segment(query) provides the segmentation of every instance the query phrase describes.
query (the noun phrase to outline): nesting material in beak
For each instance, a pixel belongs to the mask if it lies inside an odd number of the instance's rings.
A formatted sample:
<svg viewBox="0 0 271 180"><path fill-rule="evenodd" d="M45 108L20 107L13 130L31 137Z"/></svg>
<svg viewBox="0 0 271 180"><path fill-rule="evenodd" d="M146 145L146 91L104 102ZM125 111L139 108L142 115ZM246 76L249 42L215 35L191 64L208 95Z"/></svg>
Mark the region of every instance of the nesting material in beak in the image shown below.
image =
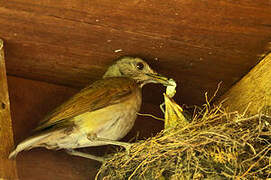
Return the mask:
<svg viewBox="0 0 271 180"><path fill-rule="evenodd" d="M174 94L175 96L176 90L176 86L177 86L176 82L172 79L168 80L171 85L172 86L168 86L166 90L166 93L164 93L165 115L165 122L164 124L165 130L169 130L178 126L180 127L184 127L189 124L189 122L183 114L183 110L173 99Z"/></svg>
<svg viewBox="0 0 271 180"><path fill-rule="evenodd" d="M172 86L172 85L168 78L156 73L149 73L145 75L147 75L147 76L151 77L151 78L154 83L160 83L164 85L165 86Z"/></svg>

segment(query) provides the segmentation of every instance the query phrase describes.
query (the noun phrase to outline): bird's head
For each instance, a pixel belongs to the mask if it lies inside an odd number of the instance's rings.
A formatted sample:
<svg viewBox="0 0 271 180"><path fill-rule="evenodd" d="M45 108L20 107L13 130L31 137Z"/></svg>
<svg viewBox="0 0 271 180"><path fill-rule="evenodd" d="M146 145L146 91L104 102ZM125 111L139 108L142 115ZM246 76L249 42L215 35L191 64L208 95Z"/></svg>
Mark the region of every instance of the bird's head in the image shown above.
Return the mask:
<svg viewBox="0 0 271 180"><path fill-rule="evenodd" d="M160 75L150 68L148 64L146 62L139 58L129 57L123 57L115 62L114 64L110 66L104 75L103 78L112 77L128 77L133 79L142 86L148 83L160 83L166 86L170 85L168 78L165 77Z"/></svg>

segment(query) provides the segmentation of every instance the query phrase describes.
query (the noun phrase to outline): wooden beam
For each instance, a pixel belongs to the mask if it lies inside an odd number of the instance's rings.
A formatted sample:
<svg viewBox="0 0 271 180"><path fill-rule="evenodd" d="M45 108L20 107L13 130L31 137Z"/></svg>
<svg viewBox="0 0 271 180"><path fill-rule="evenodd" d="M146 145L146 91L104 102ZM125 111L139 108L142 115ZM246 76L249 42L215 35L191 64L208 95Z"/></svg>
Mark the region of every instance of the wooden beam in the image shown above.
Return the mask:
<svg viewBox="0 0 271 180"><path fill-rule="evenodd" d="M137 55L146 59L158 72L174 79L180 84L177 88L176 100L181 99L182 103L191 105L205 103L204 93L215 91L217 85L222 79L224 83L221 93L230 88L231 85L257 63L257 55L262 54L265 46L270 39L271 11L270 1L258 0L233 1L225 0L217 1L179 0L175 1L161 0L158 4L156 0L141 1L137 0L96 0L92 1L74 0L57 1L53 0L0 0L0 33L6 42L6 65L8 74L24 78L77 87L82 87L90 82L99 79L114 59L126 55ZM154 103L163 101L159 87L151 91L146 91L145 97L154 97L147 102ZM156 101L157 97L162 99Z"/></svg>
<svg viewBox="0 0 271 180"><path fill-rule="evenodd" d="M255 114L262 110L264 106L268 108L264 110L270 109L271 105L271 53L267 54L263 60L259 63L246 75L238 82L226 93L220 98L220 101L226 100L223 104L225 108L229 111L238 111L242 113L246 112L246 114L251 115Z"/></svg>
<svg viewBox="0 0 271 180"><path fill-rule="evenodd" d="M4 57L3 42L0 38L0 143L1 141L0 150L0 179L17 179L16 161L12 161L7 158L10 151L13 146L13 138L12 125L10 111L10 105L8 92L7 81L5 65Z"/></svg>

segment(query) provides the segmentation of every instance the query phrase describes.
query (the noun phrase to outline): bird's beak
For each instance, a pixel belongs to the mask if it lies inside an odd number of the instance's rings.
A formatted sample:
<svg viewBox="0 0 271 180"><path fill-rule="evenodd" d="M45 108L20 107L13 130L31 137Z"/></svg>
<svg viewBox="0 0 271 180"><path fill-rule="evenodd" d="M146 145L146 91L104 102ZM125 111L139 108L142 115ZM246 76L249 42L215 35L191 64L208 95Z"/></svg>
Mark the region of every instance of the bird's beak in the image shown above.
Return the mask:
<svg viewBox="0 0 271 180"><path fill-rule="evenodd" d="M156 73L150 73L146 74L146 75L152 78L150 79L155 83L160 83L164 85L165 86L172 86L172 85L169 80L168 78Z"/></svg>

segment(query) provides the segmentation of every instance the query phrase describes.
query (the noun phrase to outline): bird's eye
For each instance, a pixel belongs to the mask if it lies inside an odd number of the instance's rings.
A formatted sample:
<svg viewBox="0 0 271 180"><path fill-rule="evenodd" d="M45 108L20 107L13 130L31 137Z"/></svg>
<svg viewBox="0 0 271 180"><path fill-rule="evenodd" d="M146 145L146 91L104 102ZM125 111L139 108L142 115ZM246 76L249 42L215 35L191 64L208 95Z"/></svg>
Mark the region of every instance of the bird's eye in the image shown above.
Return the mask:
<svg viewBox="0 0 271 180"><path fill-rule="evenodd" d="M144 64L142 62L138 62L140 63L137 63L136 67L138 68L136 69L143 70L144 68Z"/></svg>

